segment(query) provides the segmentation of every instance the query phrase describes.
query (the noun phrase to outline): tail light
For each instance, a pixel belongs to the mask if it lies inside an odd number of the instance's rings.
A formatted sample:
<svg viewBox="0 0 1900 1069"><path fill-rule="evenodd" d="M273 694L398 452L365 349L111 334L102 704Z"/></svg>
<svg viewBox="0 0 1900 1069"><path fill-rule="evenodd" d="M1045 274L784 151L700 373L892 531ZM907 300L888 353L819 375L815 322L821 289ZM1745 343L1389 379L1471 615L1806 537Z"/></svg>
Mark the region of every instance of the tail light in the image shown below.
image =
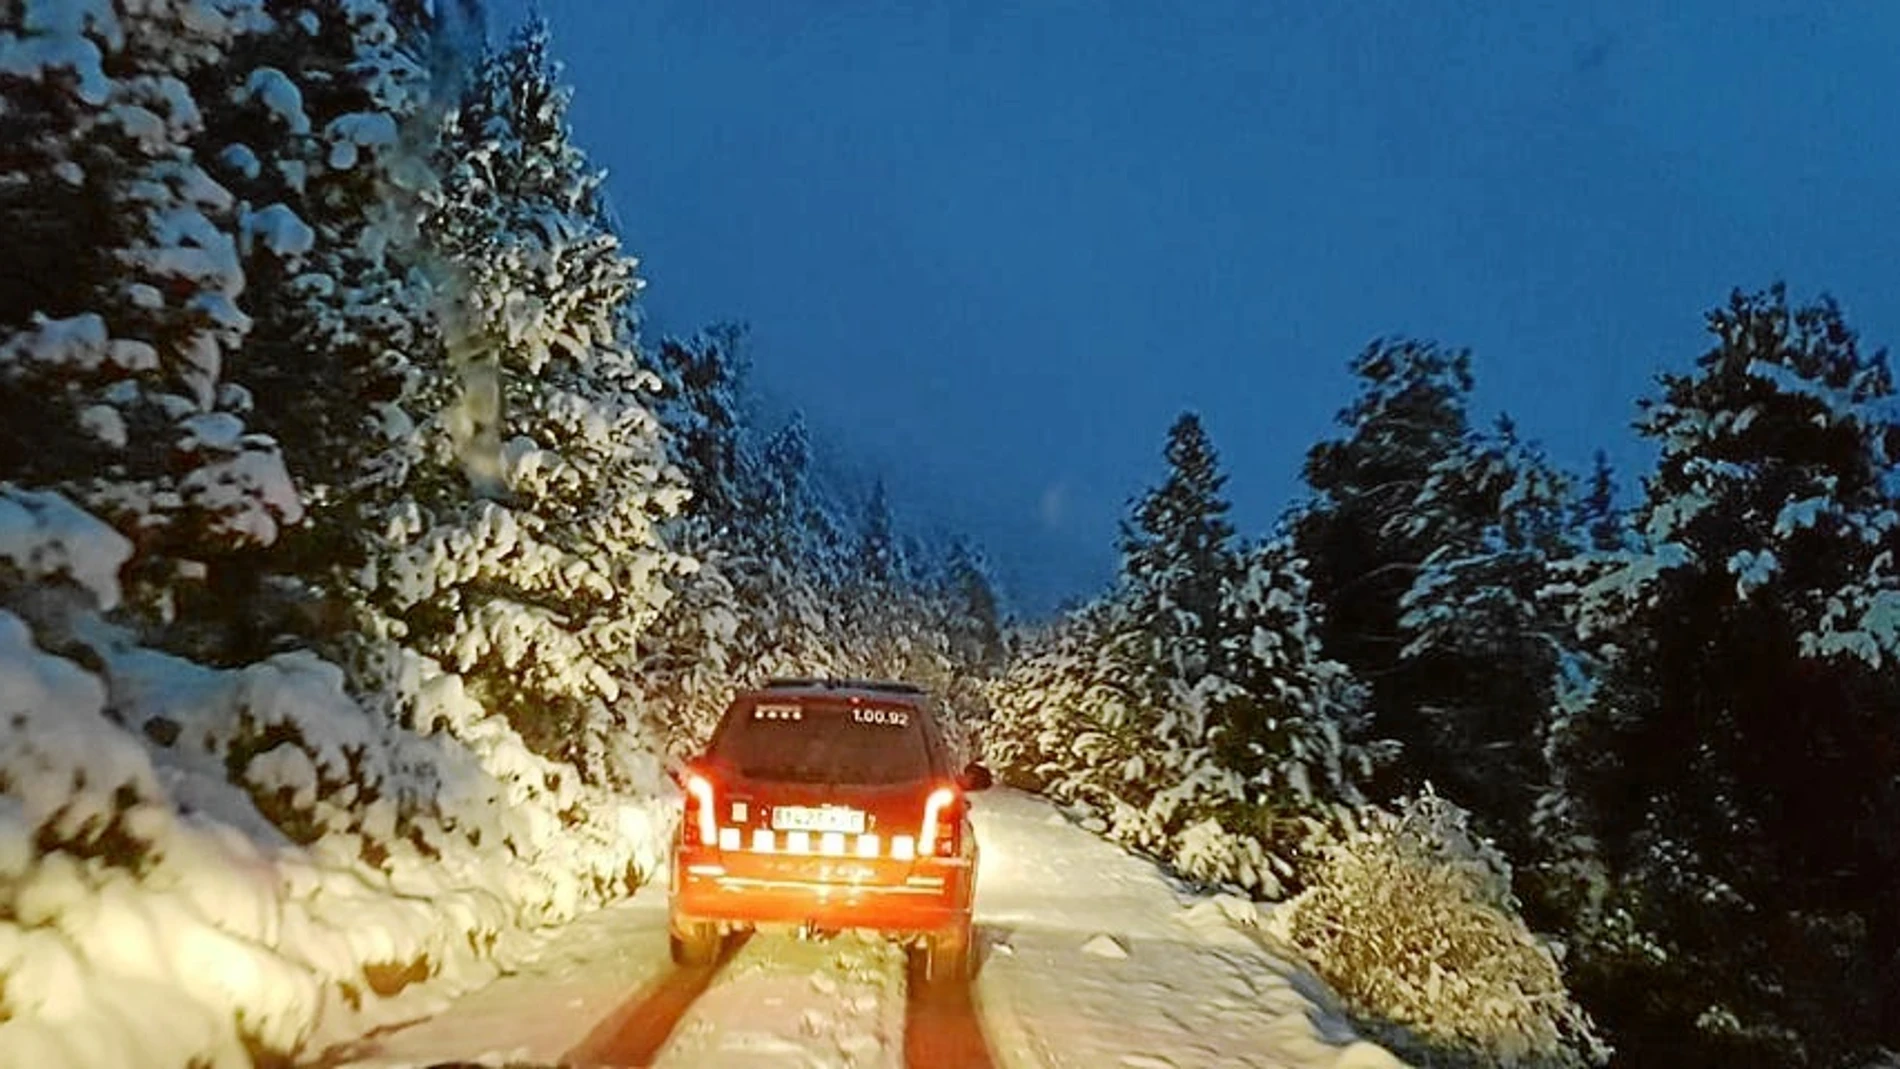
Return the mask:
<svg viewBox="0 0 1900 1069"><path fill-rule="evenodd" d="M683 836L688 845L714 846L718 838L717 818L714 805L714 791L711 781L698 773L689 773L685 776L686 802L683 826Z"/></svg>
<svg viewBox="0 0 1900 1069"><path fill-rule="evenodd" d="M917 847L918 856L954 857L959 852L960 816L960 796L955 787L943 786L933 791L927 799Z"/></svg>

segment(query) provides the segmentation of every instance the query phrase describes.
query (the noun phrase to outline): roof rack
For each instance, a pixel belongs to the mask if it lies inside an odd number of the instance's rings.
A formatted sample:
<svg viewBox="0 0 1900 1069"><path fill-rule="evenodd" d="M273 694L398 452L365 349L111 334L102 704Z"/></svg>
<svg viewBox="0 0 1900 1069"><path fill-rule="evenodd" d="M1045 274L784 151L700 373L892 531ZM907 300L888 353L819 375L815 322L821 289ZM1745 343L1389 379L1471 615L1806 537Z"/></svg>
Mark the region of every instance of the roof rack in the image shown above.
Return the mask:
<svg viewBox="0 0 1900 1069"><path fill-rule="evenodd" d="M845 678L841 679L806 677L772 677L767 684L767 689L850 689L902 694L923 695L928 693L922 686L896 681Z"/></svg>

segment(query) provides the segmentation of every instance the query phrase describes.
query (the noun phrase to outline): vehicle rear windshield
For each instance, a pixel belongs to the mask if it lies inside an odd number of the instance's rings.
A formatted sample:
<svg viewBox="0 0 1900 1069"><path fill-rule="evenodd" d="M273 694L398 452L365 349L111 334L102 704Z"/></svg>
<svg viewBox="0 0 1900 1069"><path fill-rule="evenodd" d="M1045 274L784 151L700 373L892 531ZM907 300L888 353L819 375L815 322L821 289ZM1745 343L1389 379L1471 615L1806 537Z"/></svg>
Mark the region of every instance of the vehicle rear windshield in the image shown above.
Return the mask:
<svg viewBox="0 0 1900 1069"><path fill-rule="evenodd" d="M886 785L927 778L931 771L921 714L914 709L822 702L769 700L733 708L715 741L712 756L747 778L788 782L857 785Z"/></svg>

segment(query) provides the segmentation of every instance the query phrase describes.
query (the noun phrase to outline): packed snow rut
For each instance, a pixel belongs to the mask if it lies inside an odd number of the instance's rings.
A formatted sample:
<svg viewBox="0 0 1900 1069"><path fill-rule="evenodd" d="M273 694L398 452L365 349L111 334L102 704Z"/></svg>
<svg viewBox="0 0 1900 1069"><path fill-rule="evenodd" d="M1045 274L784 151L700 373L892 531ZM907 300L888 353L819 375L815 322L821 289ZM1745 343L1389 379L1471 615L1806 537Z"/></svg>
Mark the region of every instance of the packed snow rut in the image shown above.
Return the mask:
<svg viewBox="0 0 1900 1069"><path fill-rule="evenodd" d="M877 1067L901 1065L904 993L902 954L888 945L850 937L809 942L782 936L759 936L731 940L719 965L673 970L626 1004L562 1059L564 1064L595 1066L720 1066Z"/></svg>
<svg viewBox="0 0 1900 1069"><path fill-rule="evenodd" d="M849 937L807 942L784 936L762 936L750 940L719 974L712 986L690 1009L653 1065L657 1066L812 1067L847 1066L864 1069L901 1066L904 1005L904 957L900 950L887 944Z"/></svg>
<svg viewBox="0 0 1900 1069"><path fill-rule="evenodd" d="M1002 790L979 795L978 975L970 985L930 991L910 977L902 949L852 934L810 941L772 933L731 940L718 965L679 969L667 961L664 888L652 888L563 932L530 966L415 1026L361 1042L336 1062L371 1069L458 1065L800 1066L846 1069L933 1066L1057 1069L1102 1066L1171 1069L1205 1066L1378 1069L1401 1064L1387 1052L1355 1035L1321 982L1267 946L1254 905L1236 898L1192 894L1147 862L1093 836L1040 799Z"/></svg>

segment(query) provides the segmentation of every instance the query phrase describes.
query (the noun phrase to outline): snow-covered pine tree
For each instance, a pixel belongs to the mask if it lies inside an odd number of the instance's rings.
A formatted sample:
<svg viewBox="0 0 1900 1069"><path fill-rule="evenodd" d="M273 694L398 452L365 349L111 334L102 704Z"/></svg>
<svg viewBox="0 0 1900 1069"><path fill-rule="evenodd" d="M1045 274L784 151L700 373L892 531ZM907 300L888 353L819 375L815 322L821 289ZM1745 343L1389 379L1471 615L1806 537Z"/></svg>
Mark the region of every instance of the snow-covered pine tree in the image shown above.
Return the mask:
<svg viewBox="0 0 1900 1069"><path fill-rule="evenodd" d="M822 505L816 501L810 470L810 448L803 421L797 414L762 443L748 424L740 330L721 326L689 339L662 342L660 361L665 384L660 411L676 461L693 496L671 529L674 545L697 560L699 567L675 583L676 595L645 643L648 651L643 687L651 703L669 709L667 729L670 748L684 753L701 745L736 686L756 685L768 676L843 673L847 647L821 527Z"/></svg>
<svg viewBox="0 0 1900 1069"><path fill-rule="evenodd" d="M1603 649L1596 675L1565 695L1552 743L1559 788L1546 806L1580 842L1594 845L1614 889L1580 888L1583 987L1633 1060L1665 1058L1673 1065L1858 1065L1873 1046L1900 1047L1900 840L1900 733L1893 711L1900 707L1900 514L1895 495L1900 448L1893 384L1883 354L1865 355L1834 303L1792 308L1779 288L1734 298L1707 318L1715 343L1690 374L1663 375L1660 396L1644 402L1639 428L1661 451L1633 518L1643 543L1585 570L1574 600L1579 636Z"/></svg>
<svg viewBox="0 0 1900 1069"><path fill-rule="evenodd" d="M751 458L742 440L743 327L729 324L712 327L689 339L663 339L658 348L659 370L664 384L657 412L667 429L670 452L693 495L682 514L713 537L725 538L738 533L749 490L756 478L745 466Z"/></svg>
<svg viewBox="0 0 1900 1069"><path fill-rule="evenodd" d="M1046 635L1034 636L991 690L995 708L990 750L1007 777L1096 810L1110 836L1160 856L1190 878L1235 885L1277 898L1294 872L1291 860L1319 817L1334 803L1357 800L1356 782L1370 770L1377 749L1362 743L1361 691L1343 666L1323 658L1313 632L1316 621L1303 566L1285 540L1242 552L1234 546L1215 453L1192 416L1176 421L1168 440L1169 472L1160 485L1133 502L1122 540L1124 574L1114 593L1063 617Z"/></svg>
<svg viewBox="0 0 1900 1069"><path fill-rule="evenodd" d="M959 537L952 540L946 555L939 594L946 607L945 626L953 656L961 663L986 676L1003 667L1006 657L1003 641L1003 620L997 582L987 556L967 538Z"/></svg>
<svg viewBox="0 0 1900 1069"><path fill-rule="evenodd" d="M1220 494L1225 481L1212 445L1196 414L1184 413L1170 426L1163 452L1167 470L1162 482L1131 503L1130 515L1121 525L1119 543L1122 556L1118 596L1135 628L1117 641L1136 662L1148 665L1146 707L1155 721L1148 727L1194 749L1220 743L1224 725L1211 720L1206 690L1224 693L1232 688L1220 673L1219 650L1227 635L1220 596L1237 568L1228 503Z"/></svg>
<svg viewBox="0 0 1900 1069"><path fill-rule="evenodd" d="M1592 470L1582 494L1576 499L1571 518L1572 543L1601 554L1629 548L1629 535L1623 510L1618 503L1616 474L1605 452L1600 450L1594 454Z"/></svg>
<svg viewBox="0 0 1900 1069"><path fill-rule="evenodd" d="M1597 912L1598 905L1579 901L1579 895L1599 900L1607 878L1595 842L1582 823L1571 795L1552 786L1563 774L1556 750L1565 744L1565 724L1591 702L1606 659L1617 654L1618 635L1602 627L1582 628L1581 596L1598 579L1623 569L1642 546L1641 534L1632 528L1627 510L1618 502L1615 474L1604 452L1596 453L1586 490L1572 501L1565 540L1570 551L1545 561L1546 582L1538 598L1560 620L1558 665L1552 680L1549 712L1541 718L1542 748L1539 766L1546 777L1518 830L1528 829L1530 842L1512 841L1518 864L1519 889L1528 910L1543 930L1575 929L1578 914Z"/></svg>
<svg viewBox="0 0 1900 1069"><path fill-rule="evenodd" d="M893 527L893 519L883 478L877 478L874 483L863 510L858 536L857 558L858 570L862 581L875 586L892 584L902 579L905 563Z"/></svg>
<svg viewBox="0 0 1900 1069"><path fill-rule="evenodd" d="M258 396L258 420L281 433L287 454L311 488L316 521L362 476L362 437L401 388L406 354L423 346L428 308L407 272L417 258L415 221L435 177L428 161L442 106L426 66L437 26L398 16L404 0L281 0L270 5L273 24L234 53L226 80L234 85L208 113L219 147L208 166L241 199L242 251L251 281L246 298L255 322L247 343L245 381Z"/></svg>
<svg viewBox="0 0 1900 1069"><path fill-rule="evenodd" d="M1374 783L1379 797L1394 797L1430 774L1413 760L1428 747L1429 723L1418 712L1432 684L1431 665L1402 657L1410 638L1401 626L1402 601L1433 553L1461 553L1475 545L1485 520L1482 509L1462 495L1463 485L1444 477L1468 457L1471 434L1466 405L1472 385L1469 354L1413 340L1379 340L1358 355L1350 367L1361 383L1359 397L1337 417L1345 436L1316 444L1308 453L1303 474L1315 497L1292 517L1293 535L1323 609L1322 648L1368 683L1376 735L1400 742L1405 752Z"/></svg>
<svg viewBox="0 0 1900 1069"><path fill-rule="evenodd" d="M447 345L445 357L418 371L403 406L420 418L413 439L420 453L390 463L405 476L365 574L370 596L384 614L384 634L461 672L484 703L505 713L534 747L579 765L587 776L612 779L643 742L630 684L639 669L638 639L668 597L666 577L686 564L663 543L659 525L679 508L685 492L665 457L658 423L649 407L660 384L633 342L630 303L639 283L604 215L599 176L568 139L567 96L549 53L546 25L536 21L483 63L442 139L442 182L424 232L439 260Z"/></svg>
<svg viewBox="0 0 1900 1069"><path fill-rule="evenodd" d="M0 466L23 485L58 489L130 536L136 550L125 574L129 607L162 633L175 614L174 592L216 568L220 557L273 542L304 508L273 440L246 428L249 393L226 380L252 322L238 304L246 282L237 252L244 225L235 199L200 166L204 118L190 85L217 70L238 38L262 24L257 5L239 0L78 6L46 0L11 4L9 31L0 36L0 133L8 163L0 172L0 255L10 271L0 291Z"/></svg>
<svg viewBox="0 0 1900 1069"><path fill-rule="evenodd" d="M936 626L929 591L916 581L920 561L906 548L908 540L897 526L883 478L875 478L859 510L852 553L842 583L828 584L832 611L843 658L854 674L908 679L941 691L950 683L947 637Z"/></svg>
<svg viewBox="0 0 1900 1069"><path fill-rule="evenodd" d="M1061 802L1082 804L1101 814L1137 808L1127 800L1137 792L1142 807L1152 796L1143 759L1155 748L1136 727L1150 702L1151 671L1129 655L1137 651L1126 638L1139 632L1123 599L1109 597L1080 606L1049 627L1027 637L1009 671L990 689L997 716L987 740L987 754L1005 781L1043 793Z"/></svg>
<svg viewBox="0 0 1900 1069"><path fill-rule="evenodd" d="M1399 602L1401 634L1407 639L1398 661L1409 676L1408 697L1417 704L1413 729L1403 739L1411 749L1407 769L1477 815L1484 830L1521 858L1530 845L1530 808L1547 777L1542 756L1546 724L1560 670L1571 650L1560 606L1547 592L1549 562L1568 555L1569 514L1573 511L1568 480L1532 445L1523 441L1509 419L1501 419L1492 435L1474 435L1435 465L1421 494L1425 501L1456 502L1474 528L1440 544L1425 558Z"/></svg>
<svg viewBox="0 0 1900 1069"><path fill-rule="evenodd" d="M1229 504L1220 494L1226 480L1211 442L1195 413L1182 413L1170 427L1164 449L1167 471L1162 483L1140 497L1121 530L1122 582L1127 596L1153 636L1158 657L1171 663L1170 672L1190 684L1217 667L1215 651L1225 637L1221 619L1221 593L1235 571L1234 528L1227 515Z"/></svg>
<svg viewBox="0 0 1900 1069"><path fill-rule="evenodd" d="M921 625L943 637L939 648L946 675L942 684L945 699L957 713L972 753L980 758L984 751L983 737L992 714L986 688L1006 668L1007 658L1003 633L1003 599L985 553L968 538L960 535L951 537L944 548L927 554L934 564L924 583L924 603L929 616ZM924 552L912 559L924 559Z"/></svg>
<svg viewBox="0 0 1900 1069"><path fill-rule="evenodd" d="M756 608L771 577L771 567L756 553L758 516L751 513L750 458L741 434L741 328L724 325L685 339L667 338L658 343L657 362L662 384L656 410L670 455L690 496L677 517L667 526L669 543L698 562L696 567L674 580L674 596L642 641L644 651L641 687L650 707L667 709L664 726L669 749L683 753L700 747L716 720L735 671L757 657Z"/></svg>
<svg viewBox="0 0 1900 1069"><path fill-rule="evenodd" d="M239 250L248 280L243 304L254 321L234 376L257 401L253 423L279 441L305 495L309 516L272 551L213 575L208 603L245 606L243 617L226 622L206 610L200 620L224 627L205 637L203 653L237 661L261 656L273 638L288 629L334 653L344 652L336 630L349 624L346 575L362 565L361 528L382 526L379 472L369 463L386 455L363 443L405 439L414 423L398 404L417 355L437 344L426 288L413 269L420 257L414 223L435 177L428 160L443 104L426 63L454 37L454 27L405 0L281 0L268 4L270 25L238 42L221 74L225 87L206 103L206 167L238 198Z"/></svg>
<svg viewBox="0 0 1900 1069"><path fill-rule="evenodd" d="M814 454L810 431L801 413L794 412L786 423L769 436L762 447L756 487L756 509L766 533L768 556L788 565L797 560L810 569L813 580L821 586L832 587L848 582L853 544L847 536L848 525L829 495L820 487L814 473Z"/></svg>
<svg viewBox="0 0 1900 1069"><path fill-rule="evenodd" d="M756 555L764 572L757 601L746 603L759 617L759 625L791 670L808 661L813 672L841 662L840 600L852 577L852 542L846 537L847 525L815 477L811 438L802 416L796 412L765 440L754 483L747 493L754 522L744 528L745 537L756 544Z"/></svg>
<svg viewBox="0 0 1900 1069"><path fill-rule="evenodd" d="M807 540L812 528L805 510L811 505L808 492L811 464L811 444L802 413L794 411L781 426L761 437L743 505L750 522L742 528L744 534L760 544L762 556L788 565L813 551Z"/></svg>
<svg viewBox="0 0 1900 1069"><path fill-rule="evenodd" d="M1286 893L1294 853L1312 826L1306 821L1334 800L1348 767L1364 755L1338 735L1350 713L1352 689L1338 665L1303 677L1273 616L1281 611L1287 573L1276 564L1236 585L1231 597L1259 611L1244 641L1257 673L1247 681L1265 692L1256 696L1214 674L1189 687L1157 670L1146 628L1127 597L1107 596L1066 615L1050 628L1028 637L1005 673L987 688L994 714L984 728L986 754L1007 781L1082 807L1108 836L1157 856L1191 879L1233 885L1271 899ZM1261 746L1242 758L1250 773L1228 766L1216 746L1230 737L1208 729L1223 717L1254 733Z"/></svg>
<svg viewBox="0 0 1900 1069"><path fill-rule="evenodd" d="M1196 415L1184 412L1170 425L1163 451L1167 469L1160 483L1132 501L1120 532L1121 574L1104 619L1118 626L1104 635L1105 648L1095 667L1101 678L1114 679L1124 701L1109 704L1095 729L1116 740L1113 749L1125 753L1116 790L1115 833L1143 848L1165 853L1170 837L1206 810L1236 805L1243 799L1239 776L1216 761L1215 750L1228 742L1229 729L1220 718L1236 705L1234 684L1222 675L1221 650L1228 635L1221 596L1237 567L1233 528L1221 490L1225 482L1214 447Z"/></svg>
<svg viewBox="0 0 1900 1069"><path fill-rule="evenodd" d="M823 673L841 664L838 602L848 574L845 528L827 504L814 478L810 436L802 416L796 412L765 440L747 496L752 521L741 529L757 564L757 581L741 601L759 635L752 645L769 661L769 671Z"/></svg>
<svg viewBox="0 0 1900 1069"><path fill-rule="evenodd" d="M777 592L764 623L786 668L836 674L872 674L867 634L876 634L882 602L865 591L856 521L840 495L822 476L806 421L797 412L768 439L758 471L758 496L765 544L760 551L777 572Z"/></svg>
<svg viewBox="0 0 1900 1069"><path fill-rule="evenodd" d="M1317 635L1319 622L1304 564L1289 540L1282 537L1247 551L1223 593L1222 614L1227 631L1218 662L1233 691L1219 717L1226 730L1216 750L1223 764L1246 778L1249 799L1272 811L1276 818L1289 819L1332 803L1359 801L1358 787L1370 777L1378 760L1389 757L1389 748L1369 743L1364 689L1343 664L1324 658Z"/></svg>

